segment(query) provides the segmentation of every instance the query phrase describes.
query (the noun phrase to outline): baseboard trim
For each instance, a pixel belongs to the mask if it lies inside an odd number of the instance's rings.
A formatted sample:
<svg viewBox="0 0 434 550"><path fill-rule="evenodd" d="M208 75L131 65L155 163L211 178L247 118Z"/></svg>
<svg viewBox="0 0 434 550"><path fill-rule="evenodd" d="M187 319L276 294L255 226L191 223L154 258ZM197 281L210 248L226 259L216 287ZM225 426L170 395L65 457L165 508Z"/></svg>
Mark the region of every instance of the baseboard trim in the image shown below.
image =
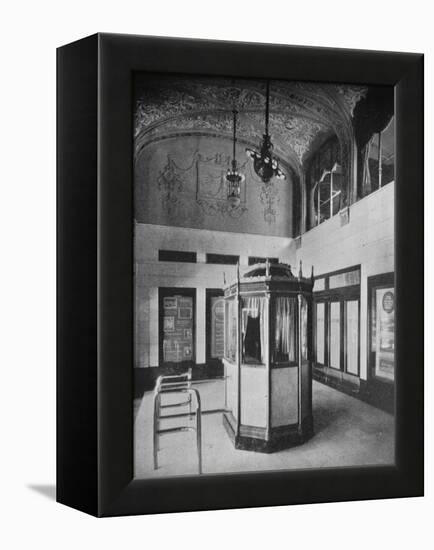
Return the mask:
<svg viewBox="0 0 434 550"><path fill-rule="evenodd" d="M314 380L348 395L356 398L373 406L394 415L394 395L393 386L384 387L384 385L379 385L374 382L366 381L358 378L356 383L349 378L341 380L337 377L330 374L330 370L325 371L323 368L313 367L313 378Z"/></svg>
<svg viewBox="0 0 434 550"><path fill-rule="evenodd" d="M372 380L373 381L361 381L361 384L359 397L364 401L382 410L391 414L395 413L394 385L390 384L378 383Z"/></svg>

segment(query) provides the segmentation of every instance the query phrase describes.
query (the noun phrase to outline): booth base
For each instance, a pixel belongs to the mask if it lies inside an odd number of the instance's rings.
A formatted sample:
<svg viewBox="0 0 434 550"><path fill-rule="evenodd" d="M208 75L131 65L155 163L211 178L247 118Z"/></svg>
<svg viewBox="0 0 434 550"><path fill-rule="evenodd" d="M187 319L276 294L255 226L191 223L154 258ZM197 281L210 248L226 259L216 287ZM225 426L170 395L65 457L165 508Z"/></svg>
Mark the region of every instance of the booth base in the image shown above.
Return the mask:
<svg viewBox="0 0 434 550"><path fill-rule="evenodd" d="M313 419L312 415L305 418L302 422L300 426L297 424L272 428L267 439L265 428L241 425L239 429L239 434L236 433L236 422L233 416L229 411L223 414L223 423L226 430L236 449L267 453L271 453L299 445L304 443L313 436Z"/></svg>

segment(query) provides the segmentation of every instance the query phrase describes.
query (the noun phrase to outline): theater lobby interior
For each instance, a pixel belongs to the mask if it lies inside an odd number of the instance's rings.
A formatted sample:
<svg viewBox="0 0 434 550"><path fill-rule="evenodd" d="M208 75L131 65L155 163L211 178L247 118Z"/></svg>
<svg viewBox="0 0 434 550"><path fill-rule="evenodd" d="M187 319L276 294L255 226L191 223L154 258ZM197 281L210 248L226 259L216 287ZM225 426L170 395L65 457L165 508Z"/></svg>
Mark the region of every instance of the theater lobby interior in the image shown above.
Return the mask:
<svg viewBox="0 0 434 550"><path fill-rule="evenodd" d="M395 460L395 407L394 168L394 88L346 84L230 79L223 77L136 74L134 87L134 330L134 477L141 478L262 471L391 465Z"/></svg>

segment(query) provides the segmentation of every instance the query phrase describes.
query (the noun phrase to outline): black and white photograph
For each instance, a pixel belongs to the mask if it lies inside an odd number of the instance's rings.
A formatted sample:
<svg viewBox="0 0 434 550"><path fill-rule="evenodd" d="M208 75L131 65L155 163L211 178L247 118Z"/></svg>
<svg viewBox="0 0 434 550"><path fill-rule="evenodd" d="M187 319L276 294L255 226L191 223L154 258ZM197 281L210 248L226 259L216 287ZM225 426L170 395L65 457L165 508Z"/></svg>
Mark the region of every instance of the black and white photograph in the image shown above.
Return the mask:
<svg viewBox="0 0 434 550"><path fill-rule="evenodd" d="M2 514L0 548L25 550L130 549L278 550L295 546L307 550L395 550L433 547L434 477L433 351L434 303L433 128L434 41L430 3L421 0L393 4L371 0L350 4L335 0L206 3L195 0L61 2L24 0L3 6L1 114L2 341L1 458Z"/></svg>
<svg viewBox="0 0 434 550"><path fill-rule="evenodd" d="M395 115L393 86L234 78L136 72L133 85L134 219L134 477L138 478L389 465L395 464L395 260Z"/></svg>

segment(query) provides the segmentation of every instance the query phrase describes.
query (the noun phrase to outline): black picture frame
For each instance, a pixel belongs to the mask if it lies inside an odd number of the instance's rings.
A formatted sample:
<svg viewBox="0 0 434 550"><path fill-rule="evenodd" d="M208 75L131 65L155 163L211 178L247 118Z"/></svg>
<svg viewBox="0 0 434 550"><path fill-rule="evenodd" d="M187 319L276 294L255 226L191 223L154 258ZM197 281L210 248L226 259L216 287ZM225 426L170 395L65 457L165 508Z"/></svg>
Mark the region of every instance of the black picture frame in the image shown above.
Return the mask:
<svg viewBox="0 0 434 550"><path fill-rule="evenodd" d="M57 501L97 516L108 516L402 497L423 496L423 423L423 55L417 54L256 44L104 34L97 34L57 49L57 215ZM133 251L132 75L136 71L390 85L395 86L396 110L396 298L397 316L396 339L396 466L287 471L138 480L133 479Z"/></svg>

